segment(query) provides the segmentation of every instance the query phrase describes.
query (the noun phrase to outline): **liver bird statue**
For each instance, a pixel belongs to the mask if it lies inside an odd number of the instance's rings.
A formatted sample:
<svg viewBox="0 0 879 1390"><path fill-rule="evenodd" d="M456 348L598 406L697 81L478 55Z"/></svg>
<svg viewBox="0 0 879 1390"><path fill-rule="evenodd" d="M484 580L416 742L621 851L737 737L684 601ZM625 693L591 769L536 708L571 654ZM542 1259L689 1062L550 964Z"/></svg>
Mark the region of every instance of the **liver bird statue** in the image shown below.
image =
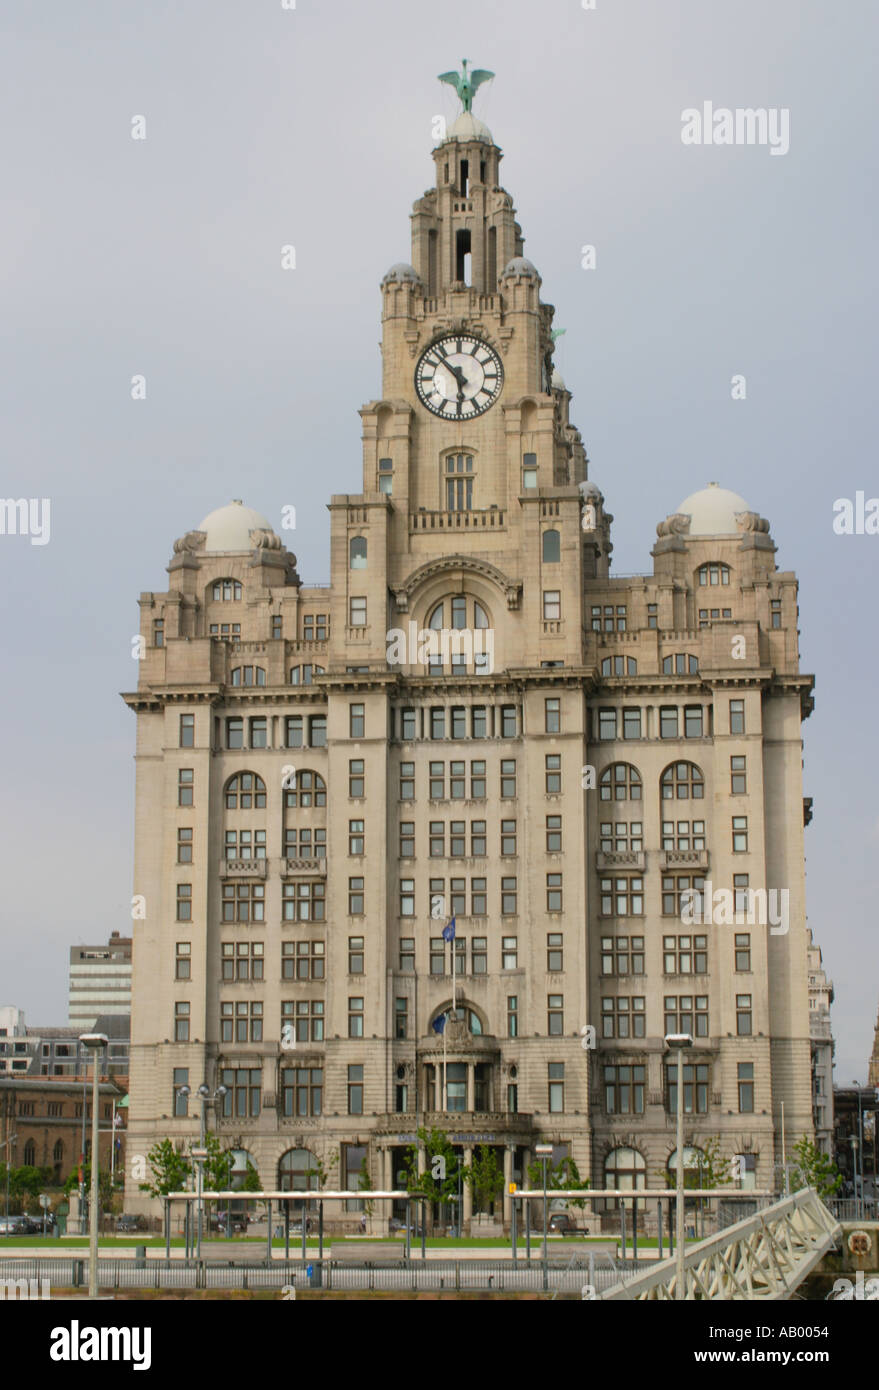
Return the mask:
<svg viewBox="0 0 879 1390"><path fill-rule="evenodd" d="M487 70L477 69L468 74L468 60L462 59L462 74L454 71L444 73L439 75L438 80L448 83L454 87L462 104L464 112L470 112L472 108L473 95L481 84L493 78L495 74Z"/></svg>

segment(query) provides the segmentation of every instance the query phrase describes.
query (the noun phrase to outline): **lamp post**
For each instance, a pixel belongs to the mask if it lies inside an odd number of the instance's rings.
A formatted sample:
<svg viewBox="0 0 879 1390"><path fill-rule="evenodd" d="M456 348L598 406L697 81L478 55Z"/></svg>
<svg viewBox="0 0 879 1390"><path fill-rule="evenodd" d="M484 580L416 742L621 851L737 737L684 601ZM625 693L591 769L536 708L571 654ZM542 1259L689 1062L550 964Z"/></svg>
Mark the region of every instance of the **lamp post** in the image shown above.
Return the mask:
<svg viewBox="0 0 879 1390"><path fill-rule="evenodd" d="M693 1046L693 1038L689 1033L666 1035L665 1042L668 1049L676 1054L676 1129L677 1161L676 1184L676 1300L683 1300L685 1296L684 1283L684 1170L683 1145L683 1052Z"/></svg>
<svg viewBox="0 0 879 1390"><path fill-rule="evenodd" d="M863 1202L864 1192L863 1169L863 1139L862 1116L862 1097L860 1084L856 1079L852 1084L857 1087L858 1097L858 1143L856 1151L856 1158L859 1154L859 1170L860 1178L859 1185L856 1177L856 1196L858 1196L858 1186L860 1195L860 1205L856 1208L858 1215L858 1219L863 1219Z"/></svg>
<svg viewBox="0 0 879 1390"><path fill-rule="evenodd" d="M537 1144L534 1151L541 1160L542 1164L543 1208L543 1249L544 1271L544 1287L546 1287L547 1279L547 1261L548 1257L547 1242L547 1159L551 1157L553 1152L552 1144Z"/></svg>
<svg viewBox="0 0 879 1390"><path fill-rule="evenodd" d="M850 1137L850 1141L852 1148L852 1158L853 1180L855 1203L856 1208L855 1215L855 1219L860 1219L860 1206L858 1202L858 1157L859 1143L858 1136L854 1135Z"/></svg>
<svg viewBox="0 0 879 1390"><path fill-rule="evenodd" d="M93 1077L92 1094L91 1186L89 1224L89 1299L98 1299L98 1230L99 1208L98 1182L99 1174L99 1070L99 1052L109 1044L105 1034L92 1033L81 1035L80 1040L92 1054Z"/></svg>
<svg viewBox="0 0 879 1390"><path fill-rule="evenodd" d="M197 1094L201 1098L200 1121L200 1142L198 1150L191 1149L192 1157L196 1159L198 1170L197 1227L197 1254L200 1259L203 1222L203 1173L202 1166L208 1155L206 1147L206 1106L227 1095L228 1088L224 1085L220 1085L211 1093L210 1087L204 1081L197 1089ZM190 1087L185 1084L176 1087L176 1096L187 1102L191 1094Z"/></svg>

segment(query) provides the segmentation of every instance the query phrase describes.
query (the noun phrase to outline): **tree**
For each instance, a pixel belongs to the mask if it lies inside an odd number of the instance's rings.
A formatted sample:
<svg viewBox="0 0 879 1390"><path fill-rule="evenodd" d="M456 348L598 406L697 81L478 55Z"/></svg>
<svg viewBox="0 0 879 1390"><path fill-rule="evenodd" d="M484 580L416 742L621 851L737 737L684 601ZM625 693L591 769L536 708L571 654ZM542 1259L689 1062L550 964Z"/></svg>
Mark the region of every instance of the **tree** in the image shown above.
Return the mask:
<svg viewBox="0 0 879 1390"><path fill-rule="evenodd" d="M359 1186L359 1190L364 1191L369 1191L373 1190L373 1185L370 1176L366 1153L364 1153L360 1167L358 1171ZM374 1213L375 1203L364 1199L364 1211L370 1222Z"/></svg>
<svg viewBox="0 0 879 1390"><path fill-rule="evenodd" d="M319 1188L323 1189L327 1184L334 1168L338 1166L339 1160L339 1153L334 1153L325 1165L319 1156L314 1155L314 1166L305 1170L307 1177L317 1177Z"/></svg>
<svg viewBox="0 0 879 1390"><path fill-rule="evenodd" d="M428 1200L431 1222L434 1215L434 1205L440 1203L447 1203L457 1198L459 1179L463 1182L469 1179L469 1171L460 1161L445 1132L435 1127L428 1132L424 1127L417 1130L417 1137L425 1149L425 1167L423 1173L418 1174L418 1148L411 1145L406 1151L404 1161L405 1189L414 1197Z"/></svg>
<svg viewBox="0 0 879 1390"><path fill-rule="evenodd" d="M580 1189L585 1190L589 1188L589 1181L581 1179L578 1167L574 1159L566 1155L554 1166L551 1161L547 1163L547 1190L565 1190ZM529 1183L532 1189L543 1189L543 1160L535 1159L528 1166L527 1172ZM582 1209L586 1204L582 1199L572 1198L569 1204Z"/></svg>
<svg viewBox="0 0 879 1390"><path fill-rule="evenodd" d="M231 1187L234 1158L232 1150L223 1148L219 1137L211 1131L206 1131L204 1146L207 1152L207 1156L203 1163L203 1186L205 1191L225 1191Z"/></svg>
<svg viewBox="0 0 879 1390"><path fill-rule="evenodd" d="M481 1143L475 1151L467 1179L472 1189L474 1210L486 1210L502 1195L504 1179L503 1171L494 1148Z"/></svg>
<svg viewBox="0 0 879 1390"><path fill-rule="evenodd" d="M10 1193L16 1196L22 1197L26 1195L34 1198L38 1197L53 1180L53 1170L49 1167L39 1167L31 1165L24 1165L10 1170Z"/></svg>
<svg viewBox="0 0 879 1390"><path fill-rule="evenodd" d="M262 1191L262 1183L258 1171L250 1159L248 1157L246 1174L242 1184L242 1191L253 1192Z"/></svg>
<svg viewBox="0 0 879 1390"><path fill-rule="evenodd" d="M152 1180L138 1184L140 1189L155 1198L164 1197L170 1192L183 1190L193 1167L183 1152L178 1151L170 1139L165 1138L154 1145L147 1154L147 1160L152 1171ZM65 1190L70 1191L69 1185Z"/></svg>
<svg viewBox="0 0 879 1390"><path fill-rule="evenodd" d="M822 1152L814 1142L807 1135L803 1135L792 1148L793 1162L791 1167L789 1185L792 1193L805 1187L813 1187L821 1198L831 1197L837 1193L843 1182L843 1178L832 1158Z"/></svg>

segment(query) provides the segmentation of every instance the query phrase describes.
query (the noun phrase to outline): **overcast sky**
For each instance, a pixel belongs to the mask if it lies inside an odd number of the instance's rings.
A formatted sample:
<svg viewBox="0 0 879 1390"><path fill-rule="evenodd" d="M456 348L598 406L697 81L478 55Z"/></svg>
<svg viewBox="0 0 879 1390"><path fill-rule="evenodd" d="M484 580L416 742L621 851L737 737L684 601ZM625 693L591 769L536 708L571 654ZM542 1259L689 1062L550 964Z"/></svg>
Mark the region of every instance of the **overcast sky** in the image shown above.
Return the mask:
<svg viewBox="0 0 879 1390"><path fill-rule="evenodd" d="M593 12L574 0L444 0L440 7L403 0L298 0L292 11L276 0L55 1L0 13L2 496L51 498L51 543L0 536L4 647L3 946L0 1001L25 1007L29 1023L66 1022L67 947L131 929L134 718L117 695L137 682L130 649L140 591L165 589L172 542L216 506L239 496L278 525L283 504L298 508L294 547L304 580L328 580L328 495L362 489L358 406L379 394L380 278L391 263L410 259L410 205L433 181L431 118L457 112L455 94L435 78L465 58L498 74L474 101L506 155L500 169L564 336L557 353L597 481L614 516L615 571L648 571L656 523L710 479L736 490L771 523L779 567L799 574L803 669L817 674L816 711L805 725L805 791L816 803L806 838L809 918L836 986L837 1081L865 1078L879 998L875 865L879 852L875 765L879 536L834 535L833 500L879 490L876 475L876 95L879 18L870 0L598 0ZM788 108L791 149L682 145L681 112L709 100L722 107ZM297 270L280 269L282 245L296 245ZM746 376L747 400L731 401L730 378ZM581 246L597 246L596 270L581 269ZM145 375L147 400L131 400L130 379ZM141 115L147 139L131 139L132 118Z"/></svg>

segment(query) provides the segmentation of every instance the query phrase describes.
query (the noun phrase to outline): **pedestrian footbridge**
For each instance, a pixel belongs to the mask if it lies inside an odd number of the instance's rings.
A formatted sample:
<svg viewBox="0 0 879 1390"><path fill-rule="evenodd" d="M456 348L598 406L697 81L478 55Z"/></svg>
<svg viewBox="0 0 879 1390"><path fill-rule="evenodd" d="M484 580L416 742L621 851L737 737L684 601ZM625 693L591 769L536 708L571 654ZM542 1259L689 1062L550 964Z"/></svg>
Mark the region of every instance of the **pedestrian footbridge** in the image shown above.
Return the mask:
<svg viewBox="0 0 879 1390"><path fill-rule="evenodd" d="M721 1234L687 1247L684 1257L684 1298L688 1300L787 1300L840 1239L843 1229L813 1190L806 1188L725 1229ZM599 1294L600 1299L676 1300L677 1261L674 1257L659 1262L645 1272L616 1284Z"/></svg>

